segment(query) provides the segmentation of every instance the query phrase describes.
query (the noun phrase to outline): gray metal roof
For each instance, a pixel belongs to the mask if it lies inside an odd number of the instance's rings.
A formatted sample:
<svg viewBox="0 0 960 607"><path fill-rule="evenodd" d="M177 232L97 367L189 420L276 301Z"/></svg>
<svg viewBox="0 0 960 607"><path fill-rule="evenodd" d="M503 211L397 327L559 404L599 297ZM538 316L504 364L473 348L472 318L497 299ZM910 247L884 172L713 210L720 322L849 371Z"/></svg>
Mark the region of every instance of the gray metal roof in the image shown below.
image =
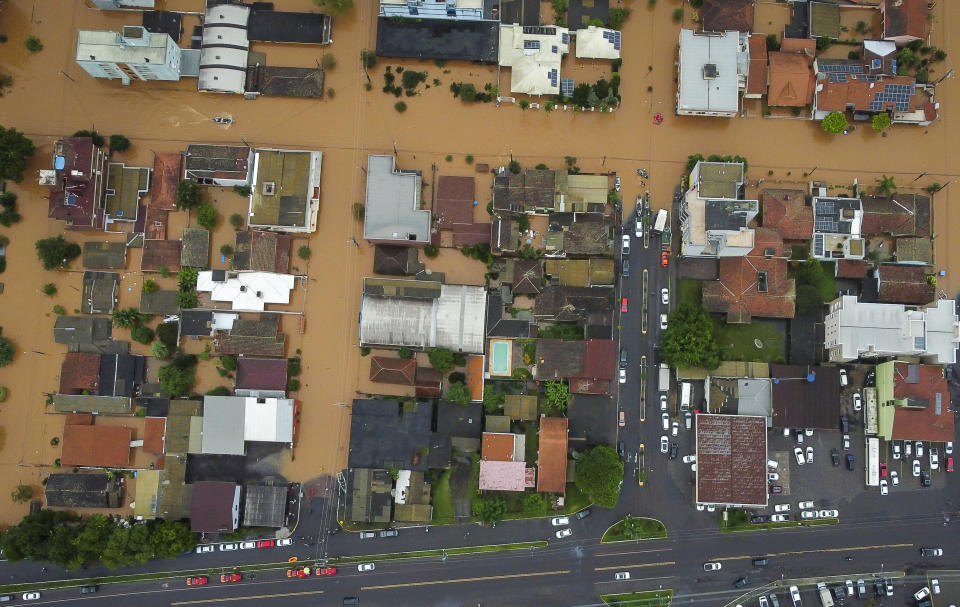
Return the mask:
<svg viewBox="0 0 960 607"><path fill-rule="evenodd" d="M249 527L282 527L284 523L284 517L286 510L287 487L255 484L246 484L245 489L245 498L243 518L243 525Z"/></svg>
<svg viewBox="0 0 960 607"><path fill-rule="evenodd" d="M129 414L132 409L132 400L128 397L123 397L88 395L74 395L58 394L53 396L54 409L58 413L88 413L111 414Z"/></svg>
<svg viewBox="0 0 960 607"><path fill-rule="evenodd" d="M678 100L678 108L681 112L712 112L735 113L739 106L738 81L738 64L739 34L735 32L726 32L720 35L709 35L696 33L691 30L683 29L680 36L680 66ZM705 75L705 69L712 65L712 73L709 77Z"/></svg>
<svg viewBox="0 0 960 607"><path fill-rule="evenodd" d="M413 243L430 243L430 232L431 212L430 208L421 208L421 176L419 171L403 171L396 169L394 156L385 155L368 155L366 205L364 220L364 238L370 240L404 241Z"/></svg>
<svg viewBox="0 0 960 607"><path fill-rule="evenodd" d="M206 454L237 455L245 455L244 433L245 415L244 401L233 397L223 396L205 396L204 401L204 406L201 453Z"/></svg>

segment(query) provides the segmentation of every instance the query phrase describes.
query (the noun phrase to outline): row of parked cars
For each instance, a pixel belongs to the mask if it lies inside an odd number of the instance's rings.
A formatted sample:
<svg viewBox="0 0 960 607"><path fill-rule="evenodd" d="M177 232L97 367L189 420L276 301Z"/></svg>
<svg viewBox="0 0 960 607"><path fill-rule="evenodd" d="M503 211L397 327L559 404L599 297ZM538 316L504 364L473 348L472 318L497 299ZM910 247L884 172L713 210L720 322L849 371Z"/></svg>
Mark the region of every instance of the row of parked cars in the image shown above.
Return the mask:
<svg viewBox="0 0 960 607"><path fill-rule="evenodd" d="M231 551L253 549L260 549L291 546L293 543L293 538L284 538L282 539L268 539L253 541L234 542L215 544L203 544L196 546L195 551L197 554L210 553L217 551Z"/></svg>

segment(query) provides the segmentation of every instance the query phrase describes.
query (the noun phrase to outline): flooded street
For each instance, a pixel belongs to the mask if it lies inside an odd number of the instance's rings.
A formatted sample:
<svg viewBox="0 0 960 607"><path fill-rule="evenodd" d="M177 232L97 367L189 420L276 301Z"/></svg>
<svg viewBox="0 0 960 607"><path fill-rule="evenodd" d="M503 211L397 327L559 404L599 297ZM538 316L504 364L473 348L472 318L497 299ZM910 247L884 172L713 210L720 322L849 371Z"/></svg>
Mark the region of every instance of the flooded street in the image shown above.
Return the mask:
<svg viewBox="0 0 960 607"><path fill-rule="evenodd" d="M304 480L341 469L346 463L350 401L360 392L395 388L368 381L370 361L359 354L357 321L363 277L372 275L373 248L362 240L363 225L351 215L351 204L364 201L366 154L397 152L399 168L421 170L428 183L435 165L437 175L476 176L476 221L486 221L492 178L477 173L464 157L496 167L515 159L529 169L541 162L558 169L572 155L583 173L616 172L622 176L625 212L631 212L636 195L650 189L654 206L667 206L689 154L737 154L748 158L750 182L802 182L804 173L832 185L848 185L855 179L870 187L880 175L893 175L902 192L937 182L950 185L960 172L960 140L949 125L960 122L960 82L949 78L936 88L941 117L929 127L893 126L884 138L864 125L847 136L830 136L808 120L750 118L723 119L675 117L675 62L679 29L670 16L680 0L662 0L653 8L637 0L623 31L622 108L613 114L524 111L513 105L467 104L451 96L450 82L497 83L497 67L381 59L370 72L371 91L358 59L361 50L375 48L376 1L356 0L353 13L333 20L333 44L327 47L253 43L252 50L266 52L268 65L314 67L325 53L333 53L338 65L326 73L324 87L336 93L324 99L258 98L196 92L197 81L121 83L91 78L73 60L78 29L113 30L141 23L136 12L103 12L86 7L82 0L7 0L0 15L0 31L9 37L0 47L0 70L13 76L14 85L0 100L0 124L25 132L38 147L21 184L8 183L24 221L0 232L10 237L0 303L0 324L18 349L14 364L0 369L0 382L10 393L0 408L0 496L7 496L20 481L33 486L35 498L60 451L50 440L62 436L63 416L45 413L46 393L56 392L65 346L53 343L54 305L62 305L70 315L80 305L81 259L67 272L43 271L34 252L34 240L63 233L63 224L47 218L47 190L36 185L36 171L50 166L53 141L82 128L127 135L133 146L112 160L152 168L154 152L180 152L190 143L223 143L323 151L321 207L316 233L294 240L291 265L309 278L283 310L307 315L302 335L295 316L284 319L288 357L302 350L300 441L284 471L290 480ZM952 234L960 221L949 200L960 192L951 185L935 196L936 270L947 271L937 287L952 297L960 286L960 237ZM247 201L225 188L206 189L221 216L211 239L211 268L229 267L219 256L220 245L233 243L233 229L226 220L232 212L245 214ZM434 259L419 257L432 271L444 272L449 283L483 284L484 265L446 248ZM398 98L381 91L387 64L429 73L416 97L402 97L409 108L402 114L393 109ZM960 22L960 2L937 2L930 43L950 53L930 74L934 80L953 65L952 33L944 24ZM142 285L139 249L128 249L127 269L122 271L118 307L137 306ZM212 361L200 362L198 393L221 383ZM158 8L202 12L202 0L159 0ZM17 521L28 509L2 498L0 524ZM65 234L70 241L122 240L124 235L71 231ZM780 7L760 2L756 29L778 18ZM188 221L185 212L171 213L167 238L176 239ZM274 1L277 10L312 11L313 0ZM28 35L38 36L45 47L32 55L23 46ZM187 46L196 17L185 17L182 46ZM308 263L297 258L294 251L304 243L313 251ZM42 295L38 289L52 281L59 290L53 298ZM644 166L651 175L644 188L635 170ZM175 278L152 277L164 288L175 288ZM229 127L213 123L217 114L234 118ZM198 354L203 343L188 341L184 350ZM132 343L133 353L149 354L149 347ZM128 330L114 329L114 338L129 339ZM664 114L661 126L652 124L656 112Z"/></svg>

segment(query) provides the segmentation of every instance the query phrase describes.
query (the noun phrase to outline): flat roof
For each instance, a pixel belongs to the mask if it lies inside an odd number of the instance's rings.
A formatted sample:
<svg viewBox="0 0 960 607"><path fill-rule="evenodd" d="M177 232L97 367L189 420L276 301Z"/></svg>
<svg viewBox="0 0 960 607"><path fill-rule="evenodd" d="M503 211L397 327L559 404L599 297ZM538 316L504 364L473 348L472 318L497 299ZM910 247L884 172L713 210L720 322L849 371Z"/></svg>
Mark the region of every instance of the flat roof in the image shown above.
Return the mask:
<svg viewBox="0 0 960 607"><path fill-rule="evenodd" d="M831 366L815 366L770 364L770 370L773 406L772 426L779 428L805 428L834 429L838 427L840 412L840 389L839 368Z"/></svg>
<svg viewBox="0 0 960 607"><path fill-rule="evenodd" d="M254 167L250 201L249 224L253 226L270 226L292 228L314 228L319 204L319 184L322 160L322 152L267 149L257 149L254 155Z"/></svg>
<svg viewBox="0 0 960 607"><path fill-rule="evenodd" d="M727 504L766 507L768 498L767 465L766 418L758 416L696 414L696 452L697 460L696 483L696 502L708 504Z"/></svg>
<svg viewBox="0 0 960 607"><path fill-rule="evenodd" d="M151 169L144 167L128 167L121 163L109 163L107 174L107 189L105 195L105 211L108 217L120 221L136 221L141 198L150 190L150 177Z"/></svg>
<svg viewBox="0 0 960 607"><path fill-rule="evenodd" d="M119 241L86 241L83 246L83 250L82 263L85 268L92 268L123 269L126 265L126 243Z"/></svg>
<svg viewBox="0 0 960 607"><path fill-rule="evenodd" d="M407 18L395 19L380 16L377 21L376 55L382 57L457 60L491 63L497 63L499 22L494 20L416 19Z"/></svg>
<svg viewBox="0 0 960 607"><path fill-rule="evenodd" d="M77 41L75 60L79 62L98 61L96 62L164 65L167 61L168 42L173 42L167 33L154 33L146 32L146 46L123 43L123 34L119 32L105 31L79 30ZM130 28L140 30L138 26L124 26L124 29Z"/></svg>
<svg viewBox="0 0 960 607"><path fill-rule="evenodd" d="M248 25L248 31L249 39L255 41L290 43L303 43L330 44L331 17L325 14L309 12L286 12L262 9L263 3L258 3L251 14Z"/></svg>
<svg viewBox="0 0 960 607"><path fill-rule="evenodd" d="M421 176L419 171L405 171L397 169L394 156L386 155L369 155L367 170L366 203L364 219L364 238L368 240L379 240L408 242L412 244L425 244L430 242L431 209L421 207Z"/></svg>
<svg viewBox="0 0 960 607"><path fill-rule="evenodd" d="M243 93L245 85L249 44L247 26L250 10L248 6L233 4L208 4L204 17L198 86L198 90L205 91Z"/></svg>
<svg viewBox="0 0 960 607"><path fill-rule="evenodd" d="M727 32L717 35L700 34L688 29L682 29L680 35L680 67L678 101L678 111L700 111L734 113L738 110L739 105L737 60L739 51L739 34L735 32ZM707 65L715 67L715 76L710 78L704 76Z"/></svg>

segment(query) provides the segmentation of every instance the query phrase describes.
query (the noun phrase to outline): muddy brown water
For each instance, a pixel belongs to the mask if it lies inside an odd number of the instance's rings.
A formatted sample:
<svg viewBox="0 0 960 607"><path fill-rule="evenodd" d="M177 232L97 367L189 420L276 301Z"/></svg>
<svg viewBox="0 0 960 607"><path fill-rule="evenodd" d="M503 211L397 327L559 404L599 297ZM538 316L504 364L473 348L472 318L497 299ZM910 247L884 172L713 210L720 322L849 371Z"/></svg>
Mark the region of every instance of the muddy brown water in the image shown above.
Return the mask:
<svg viewBox="0 0 960 607"><path fill-rule="evenodd" d="M130 165L152 166L152 151L177 152L193 141L323 150L322 207L317 232L305 240L314 252L308 264L295 258L293 264L309 278L282 310L306 314L305 333L298 334L296 318L285 319L290 354L302 349L300 440L284 470L291 480L304 480L345 466L350 414L344 406L359 392L392 388L368 382L369 361L358 354L356 325L362 277L371 274L373 249L362 241L362 225L351 217L349 205L364 198L365 154L397 151L399 167L430 173L475 175L465 156L496 167L514 158L529 167L541 162L559 168L570 154L584 172L617 171L623 178L623 197L630 212L636 195L649 188L655 207L667 204L689 153L741 154L750 160L750 180L776 184L796 181L805 171L830 184L871 183L883 174L894 175L900 187L952 182L958 174L957 101L958 82L948 79L937 88L942 117L930 127L895 126L883 138L864 126L847 136L827 136L815 125L803 120L678 118L673 115L678 27L670 17L679 0L660 1L653 9L637 1L624 29L623 107L614 114L545 112L491 104L467 105L453 98L448 87L454 81L497 83L497 68L464 64L381 60L370 73L372 91L363 90L366 79L357 59L362 48L374 48L376 2L358 1L352 14L334 19L333 44L328 47L255 44L271 65L313 66L329 51L339 64L327 74L325 86L336 90L333 98L318 100L264 98L249 102L238 96L197 93L194 78L177 83L135 82L130 87L89 77L72 61L77 29L113 30L139 23L135 13L103 12L86 7L82 0L7 0L0 15L0 29L9 39L0 48L0 69L14 76L14 87L0 100L0 123L26 132L39 147L21 184L13 184L24 220L11 229L0 229L11 238L0 298L0 324L19 349L14 364L0 370L0 381L11 393L0 407L0 428L7 436L0 446L0 496L8 495L19 481L36 489L60 452L49 440L62 434L63 417L46 413L45 394L56 390L65 347L52 343L53 305L60 304L70 313L79 306L80 265L67 272L43 272L32 249L36 239L64 232L62 224L46 218L46 192L36 185L36 170L49 166L53 140L83 127L127 135L134 145L114 158ZM960 239L951 232L959 224L949 203L956 189L951 186L936 196L936 269L947 271L939 286L951 297L959 285L952 274ZM386 64L429 72L427 82L402 115L393 109L397 99L380 91ZM244 201L227 190L210 189L222 216L211 240L212 267L226 267L217 250L234 237L225 217L245 210ZM953 35L944 24L960 20L960 2L938 2L931 25L931 42L952 55L930 75L935 79L952 65ZM426 264L456 282L482 284L484 267L452 249ZM144 277L139 273L139 251L131 250L121 283L119 306L136 305ZM760 4L756 29L780 28L785 18L778 6ZM200 364L198 388L201 392L222 382L211 362ZM27 509L0 498L0 522L16 521ZM489 197L490 177L477 175L478 220ZM158 1L161 8L200 12L201 0ZM167 237L176 238L188 220L184 213L173 213ZM288 0L277 4L281 10L312 11L311 0ZM45 48L38 54L26 53L23 43L28 35L39 36ZM60 292L50 299L38 291L45 282L54 282ZM103 239L103 234L69 232L70 240ZM222 114L234 117L229 128L214 124L211 117ZM636 167L647 167L652 177L643 185L636 174ZM576 73L604 75L605 71L581 66ZM185 350L199 353L203 344L188 341ZM662 126L651 123L656 111L664 114ZM196 17L185 18L185 40ZM133 351L147 354L147 348L134 343ZM173 278L159 281L172 288Z"/></svg>

